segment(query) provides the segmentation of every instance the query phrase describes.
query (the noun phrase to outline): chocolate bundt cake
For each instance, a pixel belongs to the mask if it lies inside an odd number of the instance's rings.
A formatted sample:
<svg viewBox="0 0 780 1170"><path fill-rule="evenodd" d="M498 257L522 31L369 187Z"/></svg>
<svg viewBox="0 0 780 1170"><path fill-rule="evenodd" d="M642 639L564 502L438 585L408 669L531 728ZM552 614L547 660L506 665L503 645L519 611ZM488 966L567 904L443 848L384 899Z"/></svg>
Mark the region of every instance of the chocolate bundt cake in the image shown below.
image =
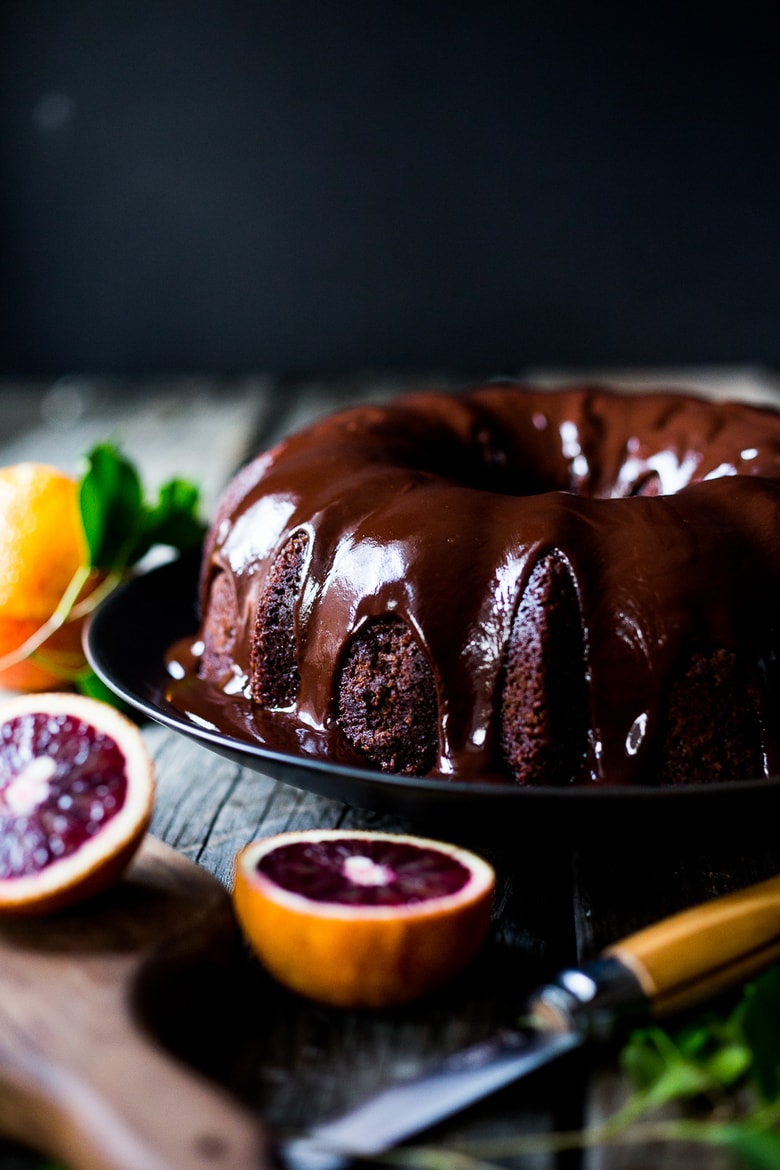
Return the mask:
<svg viewBox="0 0 780 1170"><path fill-rule="evenodd" d="M416 393L379 407L363 404L316 421L245 466L223 496L205 548L201 584L202 628L184 706L196 711L199 688L268 747L409 775L464 779L503 777L524 785L705 783L780 773L780 415L766 408L663 392L622 394L599 388L553 390L493 384L458 393Z"/></svg>

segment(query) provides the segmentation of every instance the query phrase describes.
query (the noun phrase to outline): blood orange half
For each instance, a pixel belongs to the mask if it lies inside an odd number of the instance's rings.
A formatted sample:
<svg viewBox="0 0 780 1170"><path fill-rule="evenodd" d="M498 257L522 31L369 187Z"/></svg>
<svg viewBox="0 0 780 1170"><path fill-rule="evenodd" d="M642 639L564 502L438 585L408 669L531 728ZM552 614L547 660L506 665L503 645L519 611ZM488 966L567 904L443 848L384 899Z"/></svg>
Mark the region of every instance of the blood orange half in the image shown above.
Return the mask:
<svg viewBox="0 0 780 1170"><path fill-rule="evenodd" d="M474 958L487 937L496 879L492 867L476 854L447 843L398 834L344 830L307 830L281 834L249 844L236 857L234 905L245 936L267 969L284 985L315 1000L344 1007L384 1007L407 1003L436 989L464 969Z"/></svg>
<svg viewBox="0 0 780 1170"><path fill-rule="evenodd" d="M0 704L0 914L36 914L58 909L106 888L119 877L143 839L151 816L154 793L153 765L138 727L106 703L76 695L50 693L17 697Z"/></svg>

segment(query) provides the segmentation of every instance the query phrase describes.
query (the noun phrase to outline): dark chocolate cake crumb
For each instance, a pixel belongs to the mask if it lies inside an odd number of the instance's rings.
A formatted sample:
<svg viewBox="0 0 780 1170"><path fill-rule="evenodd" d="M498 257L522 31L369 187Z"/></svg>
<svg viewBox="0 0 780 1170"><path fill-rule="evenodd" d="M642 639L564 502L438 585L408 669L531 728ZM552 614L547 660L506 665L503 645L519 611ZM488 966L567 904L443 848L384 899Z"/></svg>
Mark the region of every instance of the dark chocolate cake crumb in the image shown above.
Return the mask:
<svg viewBox="0 0 780 1170"><path fill-rule="evenodd" d="M300 682L294 626L294 609L301 582L308 544L308 535L303 531L297 531L290 538L277 556L271 568L256 614L254 639L251 658L251 689L254 700L265 708L286 708L295 702Z"/></svg>
<svg viewBox="0 0 780 1170"><path fill-rule="evenodd" d="M198 672L203 677L215 680L225 679L231 674L234 658L233 653L236 637L238 617L235 588L231 578L221 572L215 575L210 587L208 607L209 619L203 630L203 651L199 661Z"/></svg>
<svg viewBox="0 0 780 1170"><path fill-rule="evenodd" d="M338 723L352 744L383 770L397 773L423 775L435 765L437 751L437 708L435 684L430 667L408 628L399 618L388 616L373 621L358 632L352 640L343 665L339 686Z"/></svg>
<svg viewBox="0 0 780 1170"><path fill-rule="evenodd" d="M736 654L723 648L709 653L694 653L673 682L661 726L661 754L658 778L661 784L710 783L755 778L764 775L763 739L757 687L747 676Z"/></svg>
<svg viewBox="0 0 780 1170"><path fill-rule="evenodd" d="M559 552L553 550L535 565L518 607L508 643L500 708L500 738L503 755L512 776L521 782L560 786L578 779L587 748L588 708L584 639L577 592L569 566Z"/></svg>

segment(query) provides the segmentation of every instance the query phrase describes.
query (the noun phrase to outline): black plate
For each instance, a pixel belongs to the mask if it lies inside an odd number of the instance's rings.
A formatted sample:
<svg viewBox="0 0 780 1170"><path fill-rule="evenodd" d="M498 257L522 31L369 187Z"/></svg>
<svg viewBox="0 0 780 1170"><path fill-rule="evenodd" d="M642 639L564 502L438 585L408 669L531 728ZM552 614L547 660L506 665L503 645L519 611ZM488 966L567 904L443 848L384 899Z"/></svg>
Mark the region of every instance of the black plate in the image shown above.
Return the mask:
<svg viewBox="0 0 780 1170"><path fill-rule="evenodd" d="M93 616L84 639L89 663L107 686L140 713L249 768L302 789L358 807L397 815L435 829L501 836L523 834L542 822L557 834L573 830L576 835L600 825L625 834L625 830L644 833L655 823L666 833L697 818L708 833L719 824L734 829L740 819L755 827L778 805L780 782L774 779L669 788L539 788L390 776L366 769L343 766L309 756L284 754L194 724L167 701L165 654L171 643L196 631L195 597L198 563L182 558L133 579L110 596Z"/></svg>

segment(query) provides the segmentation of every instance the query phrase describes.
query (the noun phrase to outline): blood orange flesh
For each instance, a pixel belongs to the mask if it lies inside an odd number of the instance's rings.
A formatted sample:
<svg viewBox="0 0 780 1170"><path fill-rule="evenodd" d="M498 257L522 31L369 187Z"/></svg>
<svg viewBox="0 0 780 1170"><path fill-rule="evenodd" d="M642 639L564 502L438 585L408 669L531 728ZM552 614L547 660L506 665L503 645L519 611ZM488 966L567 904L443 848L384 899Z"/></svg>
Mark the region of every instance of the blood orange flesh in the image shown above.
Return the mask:
<svg viewBox="0 0 780 1170"><path fill-rule="evenodd" d="M151 813L154 786L152 765L138 728L106 704L72 695L45 694L14 699L0 706L0 913L42 911L63 905L109 884L126 865L145 832Z"/></svg>
<svg viewBox="0 0 780 1170"><path fill-rule="evenodd" d="M470 879L471 871L455 856L430 847L385 837L369 838L341 836L291 842L265 854L258 862L257 868L279 886L315 901L358 906L394 906L413 905L429 899L448 896L463 888Z"/></svg>
<svg viewBox="0 0 780 1170"><path fill-rule="evenodd" d="M78 717L62 712L54 716L41 712L30 712L5 722L0 733L0 879L38 872L56 859L73 853L115 815L125 801L127 786L123 756L115 741Z"/></svg>
<svg viewBox="0 0 780 1170"><path fill-rule="evenodd" d="M476 955L488 932L495 879L493 869L479 856L448 843L404 835L365 831L310 830L287 833L248 845L236 858L234 902L244 933L265 966L281 983L311 998L339 1006L382 1007L408 1002L434 990L464 969Z"/></svg>

